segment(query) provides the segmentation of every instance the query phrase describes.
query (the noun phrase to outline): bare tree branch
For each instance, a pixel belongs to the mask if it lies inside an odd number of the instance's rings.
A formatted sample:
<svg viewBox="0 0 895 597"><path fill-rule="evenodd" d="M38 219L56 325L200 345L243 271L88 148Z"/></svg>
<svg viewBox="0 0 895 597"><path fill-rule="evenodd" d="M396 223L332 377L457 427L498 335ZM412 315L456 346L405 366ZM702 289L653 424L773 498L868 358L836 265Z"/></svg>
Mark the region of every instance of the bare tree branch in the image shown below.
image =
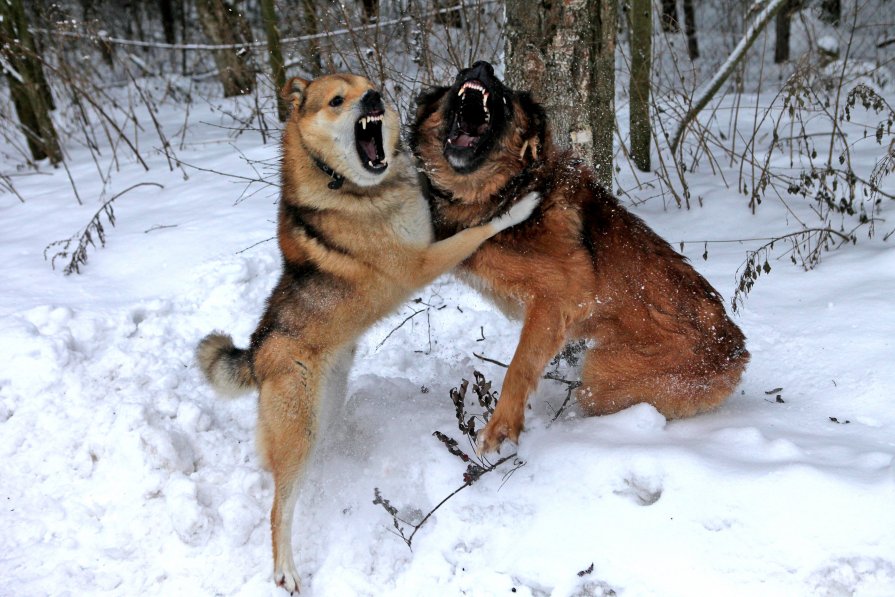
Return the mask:
<svg viewBox="0 0 895 597"><path fill-rule="evenodd" d="M716 74L705 86L703 91L697 93L692 106L685 115L673 137L670 147L673 155L677 152L678 146L685 130L689 125L714 96L737 66L764 28L788 0L769 0L765 6L757 16L731 54Z"/></svg>

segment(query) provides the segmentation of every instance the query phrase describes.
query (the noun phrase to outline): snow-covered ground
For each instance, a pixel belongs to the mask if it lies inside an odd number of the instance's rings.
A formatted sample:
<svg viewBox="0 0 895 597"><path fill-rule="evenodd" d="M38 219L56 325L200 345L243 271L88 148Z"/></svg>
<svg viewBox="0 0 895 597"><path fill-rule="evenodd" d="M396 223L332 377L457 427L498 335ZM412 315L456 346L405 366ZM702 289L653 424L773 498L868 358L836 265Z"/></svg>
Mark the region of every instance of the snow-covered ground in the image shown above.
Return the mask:
<svg viewBox="0 0 895 597"><path fill-rule="evenodd" d="M478 369L499 388L504 370L473 356L475 352L507 363L520 330L466 287L446 276L368 332L361 344L339 424L326 433L299 500L294 539L306 595L750 595L894 595L895 587L895 250L878 236L825 256L821 266L807 274L783 259L758 281L736 319L747 335L752 359L741 387L718 412L670 423L649 406L637 406L611 416L584 419L571 410L552 423L552 414L565 397L564 385L545 380L534 398L518 453L524 465L506 478L496 470L445 503L414 538L412 551L392 532L391 519L373 500L375 487L409 520L417 519L462 484L463 465L431 435L436 429L458 437L449 390ZM204 333L225 328L244 346L278 274L279 256L273 241L276 191L267 188L236 204L243 186L208 171L168 172L163 156L154 155L149 173L125 162L105 197L144 181L165 185L137 187L115 201L116 228L106 225L107 248L92 248L81 275L64 276L44 261L43 247L84 227L99 206L100 185L93 162L73 148L72 173L85 204L79 207L62 170L15 179L26 204L9 194L0 196L0 500L0 595L274 595L268 517L273 485L253 452L255 401L250 397L228 401L215 397L195 366L192 350ZM766 237L789 230L783 205L767 202L752 216L747 200L704 171L690 177L692 197L701 197L704 207L680 211L655 199L632 209L692 259L696 267L729 299L735 287L735 270L758 241L708 245L697 241ZM222 117L209 106L195 108L183 160L207 169L252 175L232 143L253 160L276 159L277 149L248 134L235 139L211 124ZM168 107L161 117L174 131L184 119ZM887 201L879 228L892 228L893 205Z"/></svg>

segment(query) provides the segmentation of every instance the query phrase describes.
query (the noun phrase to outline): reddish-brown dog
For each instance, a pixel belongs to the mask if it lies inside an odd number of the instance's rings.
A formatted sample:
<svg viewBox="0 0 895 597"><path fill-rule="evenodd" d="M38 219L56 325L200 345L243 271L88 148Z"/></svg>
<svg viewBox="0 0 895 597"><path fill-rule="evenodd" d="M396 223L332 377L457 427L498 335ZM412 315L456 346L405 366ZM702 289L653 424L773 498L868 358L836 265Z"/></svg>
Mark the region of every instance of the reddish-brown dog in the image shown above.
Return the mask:
<svg viewBox="0 0 895 597"><path fill-rule="evenodd" d="M554 150L543 109L526 93L505 88L488 63L480 62L459 73L453 86L437 88L420 96L410 144L429 182L430 197L437 237L444 237L499 215L528 191L540 191L543 201L529 220L490 239L461 265L461 272L510 315L521 316L524 323L518 347L507 372L497 409L477 439L482 452L495 451L506 438L516 442L523 427L525 405L550 359L571 339L589 340L577 400L585 412L592 415L612 413L636 403L651 403L667 417L683 417L712 409L725 400L738 383L749 358L743 333L727 316L720 296L688 262L596 182L592 171L569 154Z"/></svg>

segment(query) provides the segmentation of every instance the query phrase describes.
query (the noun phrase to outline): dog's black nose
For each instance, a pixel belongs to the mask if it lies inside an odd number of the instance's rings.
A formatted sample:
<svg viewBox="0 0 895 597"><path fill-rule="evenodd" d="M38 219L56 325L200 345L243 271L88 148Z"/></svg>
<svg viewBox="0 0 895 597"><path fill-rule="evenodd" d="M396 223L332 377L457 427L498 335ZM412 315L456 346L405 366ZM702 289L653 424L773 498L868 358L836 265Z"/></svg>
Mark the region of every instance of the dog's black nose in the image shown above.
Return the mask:
<svg viewBox="0 0 895 597"><path fill-rule="evenodd" d="M492 65L486 61L477 61L472 66L469 74L473 77L481 79L483 75L492 78L494 77L494 70Z"/></svg>
<svg viewBox="0 0 895 597"><path fill-rule="evenodd" d="M361 97L361 107L368 111L380 111L384 110L384 106L381 95L377 90L369 90Z"/></svg>

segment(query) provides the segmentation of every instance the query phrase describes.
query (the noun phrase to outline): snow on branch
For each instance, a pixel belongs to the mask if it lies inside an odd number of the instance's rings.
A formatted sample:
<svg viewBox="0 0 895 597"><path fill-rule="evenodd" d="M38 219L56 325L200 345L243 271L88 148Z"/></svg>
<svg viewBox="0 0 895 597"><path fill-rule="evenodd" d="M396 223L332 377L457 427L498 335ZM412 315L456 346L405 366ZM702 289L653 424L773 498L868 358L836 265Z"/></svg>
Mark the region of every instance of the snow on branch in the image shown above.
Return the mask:
<svg viewBox="0 0 895 597"><path fill-rule="evenodd" d="M725 82L764 28L782 7L787 4L788 0L768 0L764 7L759 11L753 22L748 28L740 41L712 79L699 90L697 90L690 108L682 120L672 138L671 147L672 154L676 153L683 134L689 125L717 92ZM756 2L749 12L755 12L762 3Z"/></svg>

